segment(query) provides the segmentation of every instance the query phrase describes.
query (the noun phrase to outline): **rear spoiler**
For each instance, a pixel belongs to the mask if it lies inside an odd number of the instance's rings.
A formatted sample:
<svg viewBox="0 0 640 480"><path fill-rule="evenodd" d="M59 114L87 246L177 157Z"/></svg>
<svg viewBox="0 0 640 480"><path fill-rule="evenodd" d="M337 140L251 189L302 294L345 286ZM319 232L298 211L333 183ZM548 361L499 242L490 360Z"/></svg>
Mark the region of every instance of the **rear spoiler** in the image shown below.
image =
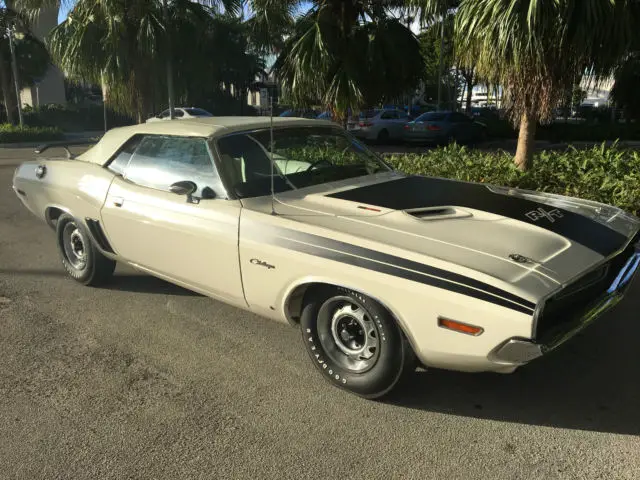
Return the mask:
<svg viewBox="0 0 640 480"><path fill-rule="evenodd" d="M76 157L71 152L68 147L73 146L94 144L98 142L99 138L89 139L73 141L65 141L53 142L37 146L33 153L40 154L47 150L51 148L63 148L66 152L67 158L72 159Z"/></svg>

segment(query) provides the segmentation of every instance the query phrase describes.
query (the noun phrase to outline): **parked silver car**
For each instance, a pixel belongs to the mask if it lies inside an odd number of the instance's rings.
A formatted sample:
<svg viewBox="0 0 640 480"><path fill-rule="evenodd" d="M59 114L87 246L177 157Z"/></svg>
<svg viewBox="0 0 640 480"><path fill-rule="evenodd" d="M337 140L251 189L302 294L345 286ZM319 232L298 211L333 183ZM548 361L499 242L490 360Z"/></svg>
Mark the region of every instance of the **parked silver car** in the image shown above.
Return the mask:
<svg viewBox="0 0 640 480"><path fill-rule="evenodd" d="M381 110L371 110L360 113L359 121L353 124L348 124L349 131L359 138L366 140L373 140L384 143L390 140L401 140L403 136L403 127L409 120L407 113L403 111L394 109L385 109Z"/></svg>
<svg viewBox="0 0 640 480"><path fill-rule="evenodd" d="M429 112L421 115L404 126L404 133L403 137L406 142L421 143L448 143L455 142L460 144L481 142L486 138L486 126L459 112L442 111L440 112Z"/></svg>

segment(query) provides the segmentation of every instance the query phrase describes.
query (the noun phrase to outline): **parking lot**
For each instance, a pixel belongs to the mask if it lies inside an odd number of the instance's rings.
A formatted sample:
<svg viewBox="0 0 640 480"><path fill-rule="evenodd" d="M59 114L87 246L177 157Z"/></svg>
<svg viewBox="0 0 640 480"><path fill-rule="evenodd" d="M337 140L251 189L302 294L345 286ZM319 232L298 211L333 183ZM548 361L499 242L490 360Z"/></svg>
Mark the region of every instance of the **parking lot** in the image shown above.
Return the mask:
<svg viewBox="0 0 640 480"><path fill-rule="evenodd" d="M23 207L10 188L15 165L32 157L31 149L0 149L0 479L80 478L255 479L269 478L548 479L640 479L640 353L639 342L640 280L619 307L562 348L511 375L469 374L431 370L416 372L388 401L367 401L338 390L323 381L303 351L298 330L228 306L118 265L112 284L102 289L84 287L67 278L57 256L54 234Z"/></svg>

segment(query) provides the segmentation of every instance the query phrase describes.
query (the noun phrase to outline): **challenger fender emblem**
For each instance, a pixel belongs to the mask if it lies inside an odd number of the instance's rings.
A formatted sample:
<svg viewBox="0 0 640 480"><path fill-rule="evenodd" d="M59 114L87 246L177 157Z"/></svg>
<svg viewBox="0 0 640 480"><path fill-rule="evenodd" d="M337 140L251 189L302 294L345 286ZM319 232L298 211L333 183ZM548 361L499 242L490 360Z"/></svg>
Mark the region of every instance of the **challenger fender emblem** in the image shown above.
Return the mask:
<svg viewBox="0 0 640 480"><path fill-rule="evenodd" d="M528 218L534 222L536 222L544 218L548 220L553 223L558 219L563 218L563 213L558 209L553 209L548 211L543 208L539 208L529 212L525 214Z"/></svg>
<svg viewBox="0 0 640 480"><path fill-rule="evenodd" d="M250 261L250 263L256 265L264 267L270 270L273 269L275 269L275 266L263 261L256 258L252 258Z"/></svg>

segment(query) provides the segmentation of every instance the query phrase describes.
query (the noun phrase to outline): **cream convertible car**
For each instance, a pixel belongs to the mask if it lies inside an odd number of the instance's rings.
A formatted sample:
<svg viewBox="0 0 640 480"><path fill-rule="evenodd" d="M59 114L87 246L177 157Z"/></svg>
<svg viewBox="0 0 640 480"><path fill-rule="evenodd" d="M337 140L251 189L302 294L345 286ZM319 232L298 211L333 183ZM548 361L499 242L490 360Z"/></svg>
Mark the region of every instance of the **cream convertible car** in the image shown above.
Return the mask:
<svg viewBox="0 0 640 480"><path fill-rule="evenodd" d="M117 260L182 286L245 309L299 326L304 346L321 374L333 384L365 397L380 397L391 390L404 373L418 365L471 372L486 371L508 373L553 349L620 300L640 263L638 248L640 220L616 208L586 201L526 191L398 173L333 123L315 120L276 118L271 129L269 118L215 118L151 123L110 130L96 145L75 159L47 160L23 163L15 173L13 188L23 204L55 230L62 262L69 275L83 284L96 285L109 279Z"/></svg>

